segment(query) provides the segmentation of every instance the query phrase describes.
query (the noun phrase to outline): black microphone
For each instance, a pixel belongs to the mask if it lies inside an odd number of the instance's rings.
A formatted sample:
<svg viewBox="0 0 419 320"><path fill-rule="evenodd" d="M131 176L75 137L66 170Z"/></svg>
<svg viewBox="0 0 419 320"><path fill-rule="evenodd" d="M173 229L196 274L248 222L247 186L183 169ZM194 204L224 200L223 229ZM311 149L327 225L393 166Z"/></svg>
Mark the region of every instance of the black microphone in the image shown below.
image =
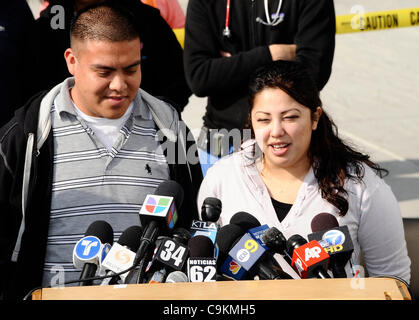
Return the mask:
<svg viewBox="0 0 419 320"><path fill-rule="evenodd" d="M150 279L146 280L146 282L159 283L163 282L167 274L171 270L167 267L166 262L162 263L157 260L157 253L161 254L159 250L163 242L171 239L165 236L159 236L155 243L155 247L153 255L145 271L147 277L148 276L152 275ZM180 227L174 229L171 237L175 244L181 244L186 246L191 236L190 232L184 228Z"/></svg>
<svg viewBox="0 0 419 320"><path fill-rule="evenodd" d="M256 235L253 231L254 228L261 226L260 222L252 215L246 212L238 212L231 218L230 223L238 225L243 230L247 230L244 234L231 248L229 255L251 274L256 275L262 280L288 279L292 279L292 277L284 271L268 249L262 241L258 241Z"/></svg>
<svg viewBox="0 0 419 320"><path fill-rule="evenodd" d="M175 229L174 229L172 234L172 238L178 242L186 245L191 238L191 234L187 229L180 227Z"/></svg>
<svg viewBox="0 0 419 320"><path fill-rule="evenodd" d="M217 271L223 276L229 279L236 280L248 280L252 279L247 271L236 261L228 254L232 245L234 245L236 240L240 238L245 232L240 226L233 224L228 224L221 227L218 232L216 236L217 260Z"/></svg>
<svg viewBox="0 0 419 320"><path fill-rule="evenodd" d="M238 212L232 216L230 220L230 224L238 225L238 226L242 228L245 232L250 229L261 226L260 222L254 216L249 213L242 211Z"/></svg>
<svg viewBox="0 0 419 320"><path fill-rule="evenodd" d="M287 242L287 251L290 256L292 256L292 261L291 265L293 268L303 279L315 277L323 279L330 277L327 271L330 256L326 253L319 243L315 239L309 242L300 235L297 234L290 237Z"/></svg>
<svg viewBox="0 0 419 320"><path fill-rule="evenodd" d="M291 265L291 258L288 254L286 244L287 241L285 237L282 232L281 232L275 227L270 227L262 236L262 240L265 244L272 252L276 253L281 254L289 265Z"/></svg>
<svg viewBox="0 0 419 320"><path fill-rule="evenodd" d="M222 204L220 200L214 197L207 197L204 201L201 207L201 217L203 221L216 222L218 221L221 214L222 208Z"/></svg>
<svg viewBox="0 0 419 320"><path fill-rule="evenodd" d="M216 260L214 257L214 247L213 243L209 237L201 235L196 236L191 238L188 243L189 252L189 256L188 260L187 267L188 278L190 282L211 282L216 281L216 270L217 272L216 264Z"/></svg>
<svg viewBox="0 0 419 320"><path fill-rule="evenodd" d="M220 241L224 247L223 250L228 251L229 256L233 258L233 260L239 264L248 272L250 277L257 276L262 280L269 279L293 279L290 275L283 271L279 264L268 250L264 246L261 241L256 240L257 238L252 229L261 226L259 221L253 216L246 212L238 212L230 219L230 224L237 227L235 232L228 235L229 243L223 243L222 238ZM237 238L233 238L234 234ZM241 232L238 231L240 228Z"/></svg>
<svg viewBox="0 0 419 320"><path fill-rule="evenodd" d="M127 274L123 274L119 276L115 276L111 277L113 275L121 272L128 269L133 265L134 261L135 254L140 244L140 238L143 231L141 227L135 225L126 229L121 235L117 243L114 244L102 263L102 267L106 268L108 271L105 275L110 276L102 281L101 285L110 285L118 283L121 279L124 283Z"/></svg>
<svg viewBox="0 0 419 320"><path fill-rule="evenodd" d="M339 226L337 219L331 213L320 213L314 217L311 223L311 226L313 233L307 236L309 240L316 240L321 244L324 249L330 256L329 268L332 272L334 278L346 278L347 276L345 269L345 266L350 259L354 249L353 243L347 226Z"/></svg>
<svg viewBox="0 0 419 320"><path fill-rule="evenodd" d="M149 274L152 274L152 282L157 283L163 282L167 274L173 271L182 271L188 256L189 250L187 246L177 241L172 238L166 237L160 238L160 243L155 255L152 260L151 265L148 271Z"/></svg>
<svg viewBox="0 0 419 320"><path fill-rule="evenodd" d="M178 217L177 209L182 205L184 195L182 187L176 182L168 179L160 184L153 195L147 195L140 211L140 222L144 229L136 255L134 264L137 265L146 255L153 246L159 233L167 233L174 228Z"/></svg>
<svg viewBox="0 0 419 320"><path fill-rule="evenodd" d="M210 238L214 244L219 227L220 226L216 223L219 219L221 212L222 205L220 200L216 198L212 197L207 197L204 201L201 208L201 216L202 220L193 220L190 228L192 235L192 237L198 235L204 235Z"/></svg>
<svg viewBox="0 0 419 320"><path fill-rule="evenodd" d="M73 251L73 263L75 267L82 270L79 280L81 280L94 277L98 268L102 261L104 248L105 244L113 245L113 228L105 221L94 221L87 229L84 237L77 242ZM90 280L91 281L81 281L79 285L92 285L94 281Z"/></svg>
<svg viewBox="0 0 419 320"><path fill-rule="evenodd" d="M154 254L146 270L146 276L150 278L145 281L151 283L162 283L168 274L174 270L179 271L183 270L188 254L188 249L187 244L191 236L189 231L183 228L177 228L173 230L172 237L161 236L157 239Z"/></svg>

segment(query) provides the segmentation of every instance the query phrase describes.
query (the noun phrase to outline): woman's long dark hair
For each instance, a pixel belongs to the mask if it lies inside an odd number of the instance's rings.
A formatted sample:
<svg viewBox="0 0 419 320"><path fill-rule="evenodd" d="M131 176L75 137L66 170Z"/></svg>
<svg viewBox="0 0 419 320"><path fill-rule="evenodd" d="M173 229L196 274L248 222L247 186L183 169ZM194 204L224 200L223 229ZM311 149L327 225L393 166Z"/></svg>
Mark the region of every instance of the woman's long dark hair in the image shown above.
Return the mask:
<svg viewBox="0 0 419 320"><path fill-rule="evenodd" d="M364 164L369 165L381 178L389 172L370 160L370 157L355 150L343 142L338 136L338 128L324 110L317 124L317 129L313 131L308 155L323 198L340 210L340 215L345 215L348 210L347 192L344 188L345 179L353 179L361 183L364 174ZM251 109L256 95L266 88L278 88L284 91L302 105L310 109L313 116L318 107L322 105L317 87L308 70L301 63L288 61L276 61L257 70L251 78L249 86L249 104ZM251 124L250 110L246 127L251 129L253 139L254 133Z"/></svg>

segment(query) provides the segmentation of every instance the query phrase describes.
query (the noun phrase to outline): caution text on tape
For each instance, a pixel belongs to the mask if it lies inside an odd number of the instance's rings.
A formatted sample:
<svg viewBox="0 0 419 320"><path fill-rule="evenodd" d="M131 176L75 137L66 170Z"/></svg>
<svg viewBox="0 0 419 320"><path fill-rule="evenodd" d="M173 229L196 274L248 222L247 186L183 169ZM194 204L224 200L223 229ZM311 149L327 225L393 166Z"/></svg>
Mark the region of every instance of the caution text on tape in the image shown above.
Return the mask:
<svg viewBox="0 0 419 320"><path fill-rule="evenodd" d="M392 29L406 27L419 26L419 8L402 9L376 12L363 12L362 7L359 7L354 14L336 16L336 33L338 34L358 32L372 31Z"/></svg>

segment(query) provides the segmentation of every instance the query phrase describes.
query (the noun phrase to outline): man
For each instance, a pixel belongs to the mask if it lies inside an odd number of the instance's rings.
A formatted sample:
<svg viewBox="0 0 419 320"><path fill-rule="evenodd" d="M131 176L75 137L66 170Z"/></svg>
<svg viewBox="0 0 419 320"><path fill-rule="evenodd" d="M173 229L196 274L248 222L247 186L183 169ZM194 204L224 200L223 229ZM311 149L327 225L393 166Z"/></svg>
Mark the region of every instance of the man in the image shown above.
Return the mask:
<svg viewBox="0 0 419 320"><path fill-rule="evenodd" d="M81 273L72 266L72 252L74 245L84 234L88 226L96 220L105 220L113 227L115 241L126 228L140 223L138 213L147 194L152 194L161 182L170 179L177 181L184 190L183 204L179 209L179 219L176 226L190 227L191 220L198 217L196 209L196 196L202 177L199 165L174 162L169 145L174 145L174 149L185 158L194 143L186 141L185 132L179 131L180 123L176 109L139 88L141 81L141 42L134 24L126 12L115 5L104 3L81 10L74 20L71 30L71 46L64 54L69 72L73 75L46 93L41 93L30 100L0 132L0 263L1 271L4 276L1 290L7 299L21 298L31 289L39 285L48 286L54 279L53 270L60 268L65 270L65 281L78 279Z"/></svg>
<svg viewBox="0 0 419 320"><path fill-rule="evenodd" d="M201 162L204 174L209 166L221 156L231 151L232 146L223 148L222 140L229 137L222 130L234 133L233 129L243 129L248 114L247 87L248 78L256 69L274 60L296 60L305 64L313 74L319 89L323 88L330 76L335 44L335 15L333 1L327 0L243 0L239 1L221 0L189 0L186 18L184 54L185 75L192 92L198 96L208 96L206 112L203 118L204 127L198 140ZM241 139L239 133L239 139L232 139L238 142L233 148L238 148Z"/></svg>
<svg viewBox="0 0 419 320"><path fill-rule="evenodd" d="M112 0L116 3L126 8L132 15L141 38L142 60L141 67L144 78L141 84L141 88L153 95L169 103L177 109L180 114L188 102L191 92L186 82L183 64L183 51L175 35L157 9L144 4L139 0ZM36 90L46 90L51 88L57 83L62 81L70 75L62 58L62 52L69 47L69 36L70 24L74 13L91 4L103 2L103 0L51 0L48 7L40 13L40 18L36 20L35 37L37 44L35 51L38 68L36 86Z"/></svg>

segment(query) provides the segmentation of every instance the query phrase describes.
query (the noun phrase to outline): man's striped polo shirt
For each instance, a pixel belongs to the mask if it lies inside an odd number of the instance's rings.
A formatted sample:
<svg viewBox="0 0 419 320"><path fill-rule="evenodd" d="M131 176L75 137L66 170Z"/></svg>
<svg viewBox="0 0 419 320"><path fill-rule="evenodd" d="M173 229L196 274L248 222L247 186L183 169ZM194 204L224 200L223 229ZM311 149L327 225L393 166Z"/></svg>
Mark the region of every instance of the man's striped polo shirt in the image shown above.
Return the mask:
<svg viewBox="0 0 419 320"><path fill-rule="evenodd" d="M134 101L133 113L122 127L111 151L107 150L93 132L77 114L73 107L69 92L68 82L64 82L60 92L55 99L51 112L51 119L54 142L54 164L51 211L44 271L43 286L54 285L63 274L56 274L60 269L65 271L65 281L78 279L81 271L75 269L72 262L73 247L84 235L89 225L94 221L103 220L109 223L114 231L114 241L117 241L124 230L133 225L139 225L139 211L147 194L153 193L157 186L163 181L169 179L169 168L161 147L156 136L156 126L145 103L138 95Z"/></svg>

